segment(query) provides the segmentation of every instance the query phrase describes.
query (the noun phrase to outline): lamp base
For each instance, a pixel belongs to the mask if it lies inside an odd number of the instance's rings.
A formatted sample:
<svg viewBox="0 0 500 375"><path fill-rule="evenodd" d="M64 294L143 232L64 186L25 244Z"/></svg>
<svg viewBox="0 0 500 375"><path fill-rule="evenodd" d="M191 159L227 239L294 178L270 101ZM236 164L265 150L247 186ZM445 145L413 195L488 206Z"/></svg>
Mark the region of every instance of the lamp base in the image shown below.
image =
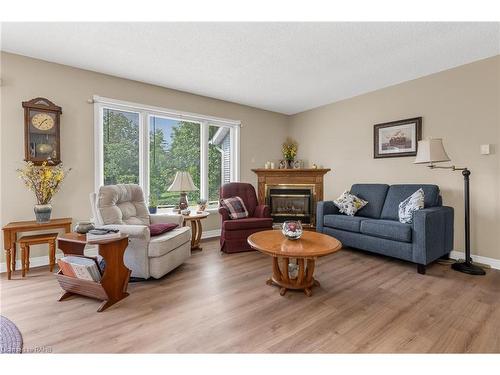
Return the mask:
<svg viewBox="0 0 500 375"><path fill-rule="evenodd" d="M187 209L189 205L188 206L187 193L185 192L181 192L180 195L179 208L181 211Z"/></svg>
<svg viewBox="0 0 500 375"><path fill-rule="evenodd" d="M452 265L452 269L453 269L460 272L472 275L484 275L487 273L480 267L475 265L470 262L457 262L453 264Z"/></svg>

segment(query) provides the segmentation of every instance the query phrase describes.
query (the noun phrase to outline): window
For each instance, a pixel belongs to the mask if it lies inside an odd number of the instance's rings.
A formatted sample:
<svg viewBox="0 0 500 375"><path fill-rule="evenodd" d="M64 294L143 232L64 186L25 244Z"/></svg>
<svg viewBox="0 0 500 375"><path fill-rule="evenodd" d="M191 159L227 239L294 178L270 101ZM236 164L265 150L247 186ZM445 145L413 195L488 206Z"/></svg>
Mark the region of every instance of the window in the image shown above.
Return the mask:
<svg viewBox="0 0 500 375"><path fill-rule="evenodd" d="M105 185L123 183L139 183L139 113L121 111L105 108L103 111L103 154L104 158L103 171L103 180Z"/></svg>
<svg viewBox="0 0 500 375"><path fill-rule="evenodd" d="M149 145L149 183L150 195L155 197L159 205L175 205L179 200L179 193L175 192L166 191L174 179L177 170L189 171L195 185L200 188L200 124L195 122L175 120L157 116L149 116L149 123L150 134ZM196 203L200 198L200 190L188 193L188 201Z"/></svg>
<svg viewBox="0 0 500 375"><path fill-rule="evenodd" d="M168 191L177 171L189 171L198 190L187 194L190 205L195 205L199 199L207 199L213 206L218 203L220 186L225 183L239 180L239 129L240 123L236 121L176 111L103 98L94 96L95 118L95 156L96 166L95 182L96 190L102 185L122 183L137 183L142 187L146 197L154 197L160 206L173 206L178 203L180 193Z"/></svg>

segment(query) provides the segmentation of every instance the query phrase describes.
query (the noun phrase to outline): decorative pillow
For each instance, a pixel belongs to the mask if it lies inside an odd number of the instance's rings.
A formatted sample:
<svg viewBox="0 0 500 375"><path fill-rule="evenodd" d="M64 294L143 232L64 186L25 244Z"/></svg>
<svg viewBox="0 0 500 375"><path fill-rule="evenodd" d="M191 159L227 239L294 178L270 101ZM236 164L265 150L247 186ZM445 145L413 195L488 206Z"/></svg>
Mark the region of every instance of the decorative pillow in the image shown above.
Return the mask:
<svg viewBox="0 0 500 375"><path fill-rule="evenodd" d="M157 236L170 231L178 227L178 225L173 223L156 223L158 224L153 224L149 225L150 233L151 236Z"/></svg>
<svg viewBox="0 0 500 375"><path fill-rule="evenodd" d="M421 188L418 190L399 204L399 221L402 223L412 223L413 219L414 212L424 208L424 192Z"/></svg>
<svg viewBox="0 0 500 375"><path fill-rule="evenodd" d="M345 191L340 197L333 201L336 206L338 207L340 212L350 216L354 216L356 212L365 206L368 202L352 194L348 191Z"/></svg>
<svg viewBox="0 0 500 375"><path fill-rule="evenodd" d="M240 197L236 196L231 198L221 199L220 203L222 207L228 210L231 219L239 219L248 217L248 212L243 201Z"/></svg>

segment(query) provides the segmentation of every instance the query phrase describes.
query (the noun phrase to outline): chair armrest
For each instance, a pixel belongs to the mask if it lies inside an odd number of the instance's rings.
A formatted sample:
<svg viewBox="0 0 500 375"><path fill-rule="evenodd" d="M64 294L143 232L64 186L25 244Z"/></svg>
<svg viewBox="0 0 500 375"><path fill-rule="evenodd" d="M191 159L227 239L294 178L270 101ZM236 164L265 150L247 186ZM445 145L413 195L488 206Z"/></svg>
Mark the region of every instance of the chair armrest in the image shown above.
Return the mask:
<svg viewBox="0 0 500 375"><path fill-rule="evenodd" d="M184 219L183 215L179 214L150 214L150 220L151 224L155 224L162 223L170 224L170 223L179 225L179 227L181 227L183 223Z"/></svg>
<svg viewBox="0 0 500 375"><path fill-rule="evenodd" d="M270 209L269 206L265 205L257 205L254 212L254 217L259 218L269 218L271 217L270 213Z"/></svg>
<svg viewBox="0 0 500 375"><path fill-rule="evenodd" d="M220 207L219 207L218 211L221 216L222 222L229 220L230 220L229 213L226 208Z"/></svg>
<svg viewBox="0 0 500 375"><path fill-rule="evenodd" d="M323 232L324 216L324 215L333 214L337 214L340 212L338 208L333 202L334 201L319 201L318 203L317 201L316 212L316 231L319 232Z"/></svg>
<svg viewBox="0 0 500 375"><path fill-rule="evenodd" d="M100 226L98 227L100 228L118 229L121 233L129 235L129 238L135 238L147 241L151 240L150 239L150 232L148 226L144 225L128 225L122 224L124 225L114 224L110 224L106 225Z"/></svg>
<svg viewBox="0 0 500 375"><path fill-rule="evenodd" d="M439 207L433 207L419 210L414 213L413 220L413 231L412 235L413 249L413 261L416 263L426 265L439 258L449 253L453 250L454 218L454 211L453 207L441 206Z"/></svg>

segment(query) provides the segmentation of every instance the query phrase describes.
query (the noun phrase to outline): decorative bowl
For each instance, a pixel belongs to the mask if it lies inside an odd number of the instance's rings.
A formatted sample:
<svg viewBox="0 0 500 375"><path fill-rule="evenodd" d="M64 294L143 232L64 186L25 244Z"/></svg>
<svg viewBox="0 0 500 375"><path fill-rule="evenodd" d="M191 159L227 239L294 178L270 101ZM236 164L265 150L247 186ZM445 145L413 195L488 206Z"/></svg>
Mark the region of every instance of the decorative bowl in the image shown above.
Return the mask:
<svg viewBox="0 0 500 375"><path fill-rule="evenodd" d="M296 240L300 238L303 232L303 230L302 225L300 221L285 221L282 225L282 232L285 237L291 240Z"/></svg>
<svg viewBox="0 0 500 375"><path fill-rule="evenodd" d="M76 232L81 234L85 234L91 230L95 228L92 222L88 221L81 221L76 223L75 230Z"/></svg>

